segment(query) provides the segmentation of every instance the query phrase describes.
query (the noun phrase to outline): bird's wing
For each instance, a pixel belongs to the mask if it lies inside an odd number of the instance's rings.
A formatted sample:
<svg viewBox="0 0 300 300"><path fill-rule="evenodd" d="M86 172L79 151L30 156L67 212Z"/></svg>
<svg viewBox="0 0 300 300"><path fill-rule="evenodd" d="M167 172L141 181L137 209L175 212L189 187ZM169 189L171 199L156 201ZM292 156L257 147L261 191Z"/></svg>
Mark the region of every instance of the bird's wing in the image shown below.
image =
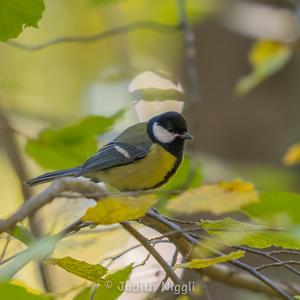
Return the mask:
<svg viewBox="0 0 300 300"><path fill-rule="evenodd" d="M143 126L140 126L141 122L137 128L136 125L131 127L124 131L121 135L111 142L100 149L99 149L97 153L86 161L80 168L80 170L77 176L83 175L87 173L91 173L114 167L131 163L146 156L150 149L152 142L149 138ZM131 144L124 142L124 140L129 140L123 135L130 136L130 131L133 129L134 136Z"/></svg>

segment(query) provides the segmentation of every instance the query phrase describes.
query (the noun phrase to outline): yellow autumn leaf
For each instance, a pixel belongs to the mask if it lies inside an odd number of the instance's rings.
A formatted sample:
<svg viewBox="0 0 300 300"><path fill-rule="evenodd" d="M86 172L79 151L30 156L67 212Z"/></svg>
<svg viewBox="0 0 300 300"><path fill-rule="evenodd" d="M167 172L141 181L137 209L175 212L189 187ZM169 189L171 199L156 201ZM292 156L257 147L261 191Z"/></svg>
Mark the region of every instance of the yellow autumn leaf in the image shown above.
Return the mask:
<svg viewBox="0 0 300 300"><path fill-rule="evenodd" d="M273 57L277 57L279 55L284 55L288 52L290 51L290 47L286 44L281 43L279 42L268 40L257 40L259 41L255 42L250 52L249 56L249 60L252 66L255 67L261 65L271 58Z"/></svg>
<svg viewBox="0 0 300 300"><path fill-rule="evenodd" d="M252 67L252 69L250 73L242 77L238 82L236 86L236 92L240 95L244 95L259 84L283 68L291 58L293 49L290 44L287 44L274 41L266 40L259 40L254 43L251 49L249 55L249 61Z"/></svg>
<svg viewBox="0 0 300 300"><path fill-rule="evenodd" d="M222 263L238 259L244 256L246 251L238 250L222 256L210 258L198 259L193 259L189 262L184 263L175 265L175 268L182 268L201 269L206 268L211 266L215 264Z"/></svg>
<svg viewBox="0 0 300 300"><path fill-rule="evenodd" d="M95 265L87 263L88 262L78 260L68 256L69 257L60 258L56 258L48 259L47 262L52 264L55 265L59 266L67 271L80 277L97 283L102 283L103 281L102 276L103 276L107 273L107 269L99 264L95 264Z"/></svg>
<svg viewBox="0 0 300 300"><path fill-rule="evenodd" d="M168 208L177 212L185 213L209 212L218 215L238 210L242 207L252 203L258 202L259 200L258 194L253 184L248 182L245 182L239 179L234 179L236 180L226 182L222 181L216 184L208 185L204 185L199 188L191 189L176 197L168 203L167 208Z"/></svg>
<svg viewBox="0 0 300 300"><path fill-rule="evenodd" d="M132 196L122 197L107 197L100 201L98 201L96 206L88 209L86 213L82 218L82 221L88 221L93 222L99 224L111 224L118 223L124 221L136 219L144 215L148 209L154 205L158 199L153 195L142 195L136 197Z"/></svg>
<svg viewBox="0 0 300 300"><path fill-rule="evenodd" d="M290 166L295 165L300 163L300 143L292 145L288 148L283 158L283 162L286 166Z"/></svg>

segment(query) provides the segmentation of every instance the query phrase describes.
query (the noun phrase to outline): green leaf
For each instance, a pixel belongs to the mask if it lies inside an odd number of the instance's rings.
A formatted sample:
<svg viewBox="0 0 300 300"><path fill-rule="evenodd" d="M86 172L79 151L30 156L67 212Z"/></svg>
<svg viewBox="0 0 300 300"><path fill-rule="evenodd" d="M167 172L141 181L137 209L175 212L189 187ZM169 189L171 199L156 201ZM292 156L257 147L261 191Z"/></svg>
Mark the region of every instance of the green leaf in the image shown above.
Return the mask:
<svg viewBox="0 0 300 300"><path fill-rule="evenodd" d="M96 116L89 116L74 124L56 129L51 128L43 130L39 135L37 139L29 139L26 145L26 152L42 167L46 169L61 169L73 167L79 165L89 157L94 154L97 149L97 145L96 136L109 131L123 113L122 111L110 117Z"/></svg>
<svg viewBox="0 0 300 300"><path fill-rule="evenodd" d="M292 234L286 231L280 230L275 228L271 228L267 226L254 224L244 223L230 218L226 218L221 220L216 221L212 221L206 220L201 222L201 227L205 229L209 234L218 236L222 241L225 244L229 246L239 246L243 245L255 248L266 248L274 246L289 249L293 249L300 250L300 241L295 238Z"/></svg>
<svg viewBox="0 0 300 300"><path fill-rule="evenodd" d="M215 264L222 263L238 259L244 256L246 251L238 250L222 256L210 258L200 259L193 259L189 262L179 264L175 265L175 268L181 268L200 269L206 268L208 267Z"/></svg>
<svg viewBox="0 0 300 300"><path fill-rule="evenodd" d="M168 209L178 212L183 213L209 212L218 215L233 211L236 211L247 204L259 201L257 193L252 183L244 182L240 179L236 179L228 182L219 182L218 184L204 185L198 188L191 189L184 192L170 201L167 206Z"/></svg>
<svg viewBox="0 0 300 300"><path fill-rule="evenodd" d="M15 38L20 34L25 27L38 27L37 24L40 19L45 8L44 1L42 0L1 0L0 5L0 41L7 41L8 39Z"/></svg>
<svg viewBox="0 0 300 300"><path fill-rule="evenodd" d="M60 239L60 236L55 236L51 237L48 237L38 240L32 244L29 248L24 251L15 258L9 262L5 264L0 266L0 282L9 280L12 277L22 268L28 263L32 260L41 260L48 256L53 250L55 246Z"/></svg>
<svg viewBox="0 0 300 300"><path fill-rule="evenodd" d="M41 295L30 293L26 288L19 285L14 284L10 283L0 283L0 291L1 299L12 300L49 300L54 299L50 296L46 295Z"/></svg>
<svg viewBox="0 0 300 300"><path fill-rule="evenodd" d="M125 286L125 284L129 278L130 275L132 271L132 263L124 268L106 276L104 280L104 284L102 284L97 288L95 296L95 300L113 300L118 299L120 295L124 292Z"/></svg>
<svg viewBox="0 0 300 300"><path fill-rule="evenodd" d="M260 200L258 203L247 206L242 210L252 217L256 218L273 225L280 226L289 226L295 224L300 224L300 195L295 193L274 191L275 192L262 192L259 194Z"/></svg>
<svg viewBox="0 0 300 300"><path fill-rule="evenodd" d="M157 200L154 195L141 195L136 197L132 196L124 197L108 197L98 201L96 206L88 209L86 213L82 218L82 221L87 222L85 221L92 222L98 224L111 224L118 223L124 221L136 219L144 215L148 209L154 205Z"/></svg>
<svg viewBox="0 0 300 300"><path fill-rule="evenodd" d="M91 298L92 289L91 287L87 287L83 289L74 297L74 299L72 300L90 300Z"/></svg>
<svg viewBox="0 0 300 300"><path fill-rule="evenodd" d="M52 258L47 260L47 262L51 263L51 264L59 266L64 269L68 272L76 275L85 279L98 283L102 283L103 281L102 275L103 276L107 273L107 269L99 264L95 264L95 265L87 263L88 262L78 260L68 256L69 257L59 258Z"/></svg>
<svg viewBox="0 0 300 300"><path fill-rule="evenodd" d="M184 101L185 96L183 92L175 89L167 89L151 88L147 88L145 89L139 89L132 92L131 91L131 96L133 101L138 101L142 100L149 101L158 101L171 100Z"/></svg>
<svg viewBox="0 0 300 300"><path fill-rule="evenodd" d="M30 231L25 227L21 225L15 225L9 233L10 235L27 245L29 245L35 242L36 240Z"/></svg>
<svg viewBox="0 0 300 300"><path fill-rule="evenodd" d="M252 66L252 72L240 79L236 86L236 90L238 94L243 95L245 94L269 77L283 68L287 63L290 59L292 54L292 49L289 45L277 42L265 40L258 40L254 45L251 50L249 59Z"/></svg>

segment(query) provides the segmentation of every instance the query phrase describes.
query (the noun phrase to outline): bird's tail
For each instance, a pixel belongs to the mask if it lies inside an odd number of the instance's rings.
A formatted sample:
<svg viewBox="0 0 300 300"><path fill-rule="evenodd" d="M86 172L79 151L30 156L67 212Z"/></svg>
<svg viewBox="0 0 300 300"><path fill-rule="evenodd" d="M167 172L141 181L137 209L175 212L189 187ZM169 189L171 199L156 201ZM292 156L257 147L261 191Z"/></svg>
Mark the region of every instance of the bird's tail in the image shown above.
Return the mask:
<svg viewBox="0 0 300 300"><path fill-rule="evenodd" d="M27 181L26 182L27 185L31 186L47 182L52 181L58 178L69 176L76 176L79 170L79 167L69 169L56 171L46 173L34 178L30 179Z"/></svg>

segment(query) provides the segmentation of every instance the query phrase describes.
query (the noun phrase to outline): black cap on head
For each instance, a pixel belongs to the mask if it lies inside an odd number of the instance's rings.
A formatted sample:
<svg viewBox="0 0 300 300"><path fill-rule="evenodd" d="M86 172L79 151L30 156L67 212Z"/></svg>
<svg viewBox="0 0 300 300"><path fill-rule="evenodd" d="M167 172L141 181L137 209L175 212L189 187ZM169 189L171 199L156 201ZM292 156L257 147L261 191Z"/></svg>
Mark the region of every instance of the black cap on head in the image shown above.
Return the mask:
<svg viewBox="0 0 300 300"><path fill-rule="evenodd" d="M185 118L180 113L172 111L168 112L166 112L159 115L153 118L158 124L167 130L171 132L182 133L187 132L187 124Z"/></svg>
<svg viewBox="0 0 300 300"><path fill-rule="evenodd" d="M166 112L151 118L148 122L147 130L150 137L155 143L159 143L166 149L173 154L176 154L176 156L183 151L184 140L193 138L187 131L187 124L185 119L180 113L171 111L170 112Z"/></svg>

